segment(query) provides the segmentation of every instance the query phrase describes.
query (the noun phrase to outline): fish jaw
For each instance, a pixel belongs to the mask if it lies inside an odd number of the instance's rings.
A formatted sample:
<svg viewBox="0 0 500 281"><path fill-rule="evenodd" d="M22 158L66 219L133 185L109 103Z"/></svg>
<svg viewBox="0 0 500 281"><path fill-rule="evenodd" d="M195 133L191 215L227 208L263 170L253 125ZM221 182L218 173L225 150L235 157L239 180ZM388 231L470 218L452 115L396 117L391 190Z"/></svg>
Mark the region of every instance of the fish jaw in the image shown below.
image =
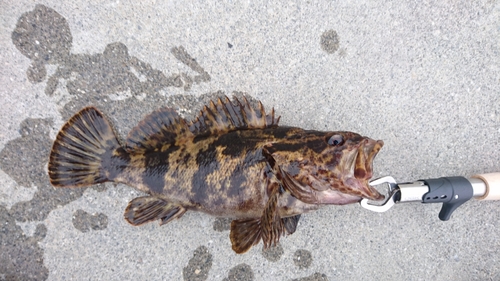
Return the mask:
<svg viewBox="0 0 500 281"><path fill-rule="evenodd" d="M344 186L348 187L354 191L353 195L357 195L358 200L362 198L367 198L371 200L381 200L386 198L375 189L369 185L369 181L373 175L373 160L384 144L380 139L376 141L372 139L366 138L360 143L358 148L353 151L350 164L345 166L346 167L342 172L341 180Z"/></svg>

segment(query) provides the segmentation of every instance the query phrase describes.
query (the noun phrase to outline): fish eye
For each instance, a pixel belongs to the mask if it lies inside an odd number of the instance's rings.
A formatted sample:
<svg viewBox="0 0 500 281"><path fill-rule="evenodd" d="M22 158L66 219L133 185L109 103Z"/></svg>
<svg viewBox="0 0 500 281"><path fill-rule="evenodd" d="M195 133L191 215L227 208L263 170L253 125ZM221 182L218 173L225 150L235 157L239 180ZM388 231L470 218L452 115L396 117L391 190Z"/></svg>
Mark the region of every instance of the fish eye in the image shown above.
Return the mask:
<svg viewBox="0 0 500 281"><path fill-rule="evenodd" d="M332 136L327 141L329 145L338 146L338 145L342 145L344 141L343 138L343 136L338 134L336 134Z"/></svg>

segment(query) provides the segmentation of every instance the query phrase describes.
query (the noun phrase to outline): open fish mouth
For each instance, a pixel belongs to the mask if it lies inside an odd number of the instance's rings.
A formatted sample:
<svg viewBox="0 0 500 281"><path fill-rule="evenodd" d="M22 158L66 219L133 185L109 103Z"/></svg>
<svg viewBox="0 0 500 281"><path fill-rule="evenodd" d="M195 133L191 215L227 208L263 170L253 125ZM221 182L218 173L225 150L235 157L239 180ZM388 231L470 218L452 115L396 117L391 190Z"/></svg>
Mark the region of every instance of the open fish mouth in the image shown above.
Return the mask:
<svg viewBox="0 0 500 281"><path fill-rule="evenodd" d="M384 144L383 141L366 138L361 143L353 155L348 175L344 181L345 184L352 187L360 192L361 197L373 200L381 200L385 197L375 189L370 186L368 182L373 175L373 160Z"/></svg>
<svg viewBox="0 0 500 281"><path fill-rule="evenodd" d="M377 153L379 152L383 145L383 141L379 140L377 141L370 139L365 139L363 144L359 147L357 151L357 155L354 168L354 176L358 179L365 179L367 180L371 178L373 174L373 161Z"/></svg>

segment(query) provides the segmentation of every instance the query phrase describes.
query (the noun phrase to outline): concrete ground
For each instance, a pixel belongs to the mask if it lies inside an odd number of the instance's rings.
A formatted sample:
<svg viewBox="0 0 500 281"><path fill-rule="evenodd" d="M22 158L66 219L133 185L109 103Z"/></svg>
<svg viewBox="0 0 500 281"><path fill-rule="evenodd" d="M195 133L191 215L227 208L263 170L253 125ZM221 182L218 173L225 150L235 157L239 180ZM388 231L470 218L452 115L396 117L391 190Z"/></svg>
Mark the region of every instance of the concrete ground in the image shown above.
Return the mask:
<svg viewBox="0 0 500 281"><path fill-rule="evenodd" d="M500 1L340 1L236 2L215 3L174 1L16 1L0 0L0 169L0 280L413 280L500 280L500 202L470 201L458 209L447 223L438 220L439 205L401 204L385 213L371 213L358 205L330 206L302 216L296 233L282 239L279 246L263 253L261 243L242 256L232 252L227 221L188 211L181 219L160 227L157 222L134 228L122 218L128 202L141 194L126 185L105 184L82 189L54 189L47 180L47 160L52 142L64 121L84 106L95 105L108 116L122 138L148 113L166 104L190 119L211 97L237 92L262 101L267 108L274 107L281 118L281 124L319 130L351 130L386 142L375 162L375 176L392 175L399 181L500 171Z"/></svg>

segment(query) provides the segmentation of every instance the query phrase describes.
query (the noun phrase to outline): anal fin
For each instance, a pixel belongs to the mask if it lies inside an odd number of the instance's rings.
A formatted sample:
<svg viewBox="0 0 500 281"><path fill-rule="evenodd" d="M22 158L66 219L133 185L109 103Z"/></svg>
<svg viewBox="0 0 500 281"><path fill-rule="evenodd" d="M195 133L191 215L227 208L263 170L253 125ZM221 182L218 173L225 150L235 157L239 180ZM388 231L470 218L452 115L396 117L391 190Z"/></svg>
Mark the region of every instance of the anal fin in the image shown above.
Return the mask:
<svg viewBox="0 0 500 281"><path fill-rule="evenodd" d="M187 210L182 206L170 203L162 199L152 196L146 196L144 197L139 197L132 200L128 205L124 213L125 219L131 224L136 226L152 221L156 220L160 220L160 225L165 224L176 218L180 218Z"/></svg>
<svg viewBox="0 0 500 281"><path fill-rule="evenodd" d="M230 239L232 244L232 248L236 253L241 254L246 252L254 245L258 244L261 239L261 235L260 218L251 219L233 220L231 224Z"/></svg>

